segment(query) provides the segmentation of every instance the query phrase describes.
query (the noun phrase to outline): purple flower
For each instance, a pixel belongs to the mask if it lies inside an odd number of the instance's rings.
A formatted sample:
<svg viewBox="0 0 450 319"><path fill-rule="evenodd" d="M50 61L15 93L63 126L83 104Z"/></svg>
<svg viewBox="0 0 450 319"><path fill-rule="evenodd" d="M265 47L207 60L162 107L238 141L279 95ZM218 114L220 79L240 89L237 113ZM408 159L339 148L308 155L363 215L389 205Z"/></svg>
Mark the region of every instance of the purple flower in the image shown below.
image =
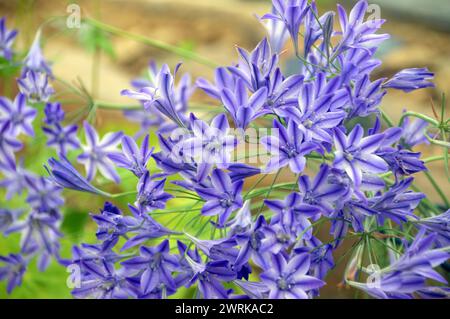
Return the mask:
<svg viewBox="0 0 450 319"><path fill-rule="evenodd" d="M18 218L23 214L23 210L11 209L6 209L0 208L0 233L2 233L8 230L10 226L17 222Z"/></svg>
<svg viewBox="0 0 450 319"><path fill-rule="evenodd" d="M161 209L165 208L166 202L170 199L174 197L164 191L164 186L166 179L158 180L152 180L149 172L147 171L140 179L137 188L138 193L135 205L137 206L141 212L149 212L155 209Z"/></svg>
<svg viewBox="0 0 450 319"><path fill-rule="evenodd" d="M305 253L295 255L288 260L281 254L272 255L271 268L265 270L260 276L261 280L269 289L269 299L308 299L309 297L307 291L318 288L324 285L324 282L314 277L306 275L310 268L310 255Z"/></svg>
<svg viewBox="0 0 450 319"><path fill-rule="evenodd" d="M134 271L140 274L140 287L143 294L148 294L154 289L162 284L167 287L174 289L176 288L172 272L176 271L179 265L176 255L170 254L169 240L165 240L156 247L141 246L140 251L140 256L131 258L121 263L127 270Z"/></svg>
<svg viewBox="0 0 450 319"><path fill-rule="evenodd" d="M348 110L347 110L349 119L360 116L364 117L378 111L378 108L384 96L387 92L382 89L382 80L378 80L371 82L367 73L364 76L357 80L353 86L346 86L346 87L350 101ZM354 67L351 64L350 67Z"/></svg>
<svg viewBox="0 0 450 319"><path fill-rule="evenodd" d="M26 105L26 99L25 95L19 93L14 100L14 102L12 102L8 99L4 97L0 97L0 122L10 122L10 132L13 136L17 136L21 133L23 133L30 136L34 136L34 131L32 125L33 120L36 116L37 112L36 110Z"/></svg>
<svg viewBox="0 0 450 319"><path fill-rule="evenodd" d="M298 97L298 106L284 108L276 113L284 117L292 119L304 132L310 134L314 141L332 143L331 129L338 126L342 121L346 115L344 111L340 110L334 110L336 102L342 97L343 93L345 93L343 89L336 89L336 80L331 81L322 89L325 75L321 72L317 77L317 81L304 84Z"/></svg>
<svg viewBox="0 0 450 319"><path fill-rule="evenodd" d="M249 97L243 80L238 78L234 91L228 88L223 88L221 92L221 100L225 108L230 114L235 124L238 128L245 129L252 121L269 112L262 107L266 104L267 94L267 88L263 87L258 90Z"/></svg>
<svg viewBox="0 0 450 319"><path fill-rule="evenodd" d="M309 136L301 129L298 126L294 121L290 120L286 129L278 120L273 120L273 128L276 129L277 136L266 136L261 139L261 142L267 150L271 153L272 157L268 163L265 170L268 172L278 170L287 165L289 165L291 171L295 173L300 173L304 170L306 162L305 156L317 148L316 144L312 143Z"/></svg>
<svg viewBox="0 0 450 319"><path fill-rule="evenodd" d="M243 185L243 181L237 181L233 183L229 175L219 169L214 169L211 175L212 188L195 188L196 192L207 201L202 208L201 215L210 216L219 215L218 224L221 226L225 224L232 212L242 207L243 203L241 193Z"/></svg>
<svg viewBox="0 0 450 319"><path fill-rule="evenodd" d="M401 71L396 74L390 79L383 84L383 88L392 88L404 91L405 92L410 92L414 90L430 87L434 87L434 85L431 81L434 77L434 73L429 71L427 68L413 68L409 69L405 69Z"/></svg>
<svg viewBox="0 0 450 319"><path fill-rule="evenodd" d="M425 143L427 144L429 143L425 135L427 131L429 123L421 119L414 119L411 123L410 117L406 117L403 121L401 127L403 131L400 143L401 144L408 148Z"/></svg>
<svg viewBox="0 0 450 319"><path fill-rule="evenodd" d="M146 135L142 143L141 148L138 148L135 140L130 137L126 136L122 137L121 146L122 144L122 153L112 153L107 156L119 167L125 168L130 171L139 178L143 176L147 170L147 164L152 154L154 148L149 148L149 135Z"/></svg>
<svg viewBox="0 0 450 319"><path fill-rule="evenodd" d="M0 181L0 187L6 188L6 199L9 200L15 195L21 195L23 191L28 187L26 179L27 176L33 176L33 174L23 168L23 160L20 160L18 165L9 166L2 168L0 164L0 171L3 175L3 177Z"/></svg>
<svg viewBox="0 0 450 319"><path fill-rule="evenodd" d="M28 100L31 102L39 103L40 102L47 102L54 93L53 89L48 82L48 78L47 74L30 70L26 72L24 76L17 80L21 93L27 96Z"/></svg>
<svg viewBox="0 0 450 319"><path fill-rule="evenodd" d="M362 172L373 173L381 173L387 171L388 167L387 163L380 157L375 154L384 139L384 134L379 134L371 135L363 138L364 131L361 125L357 124L347 136L339 129L334 129L334 146L336 147L334 164L332 166L345 170L356 186L361 185L362 177Z"/></svg>
<svg viewBox="0 0 450 319"><path fill-rule="evenodd" d="M426 288L426 279L434 280L446 284L448 283L438 272L433 269L448 260L450 254L439 249L433 249L436 234L425 235L425 231L421 230L417 235L413 243L406 247L404 254L397 259L392 261L388 267L380 270L378 282L366 284L350 282L351 285L363 290L370 295L376 298L412 298L412 293L422 290Z"/></svg>
<svg viewBox="0 0 450 319"><path fill-rule="evenodd" d="M109 154L116 152L117 145L120 144L123 133L122 132L108 133L100 140L99 136L93 127L86 122L84 122L84 128L86 135L86 145L82 145L84 152L78 156L78 161L83 164L84 164L87 172L87 178L90 182L95 177L97 169L99 170L102 175L108 179L118 183L120 182L120 178L115 170L114 163L108 158Z"/></svg>
<svg viewBox="0 0 450 319"><path fill-rule="evenodd" d="M54 182L61 187L89 193L98 194L104 195L105 193L91 185L72 165L67 159L63 158L59 161L51 157L48 162L50 168L46 168Z"/></svg>
<svg viewBox="0 0 450 319"><path fill-rule="evenodd" d="M21 252L24 254L33 254L40 253L39 269L43 271L47 267L49 260L48 256L57 256L59 251L60 246L59 242L62 235L58 228L60 221L60 216L57 211L52 210L45 212L32 212L25 221L19 221L10 227L6 233L7 234L17 232L21 232Z"/></svg>
<svg viewBox="0 0 450 319"><path fill-rule="evenodd" d="M78 149L80 146L80 144L76 134L77 134L78 126L74 125L69 125L64 127L58 124L53 125L55 126L47 127L42 127L43 132L47 135L47 145L55 148L59 155L63 157L67 155L68 150L73 149Z"/></svg>
<svg viewBox="0 0 450 319"><path fill-rule="evenodd" d="M317 207L323 214L328 215L334 211L335 204L342 194L345 193L345 189L337 184L332 184L326 179L330 172L329 166L323 163L313 182L311 182L308 176L304 175L299 178L299 191L303 198L303 202L306 204Z"/></svg>
<svg viewBox="0 0 450 319"><path fill-rule="evenodd" d="M187 108L187 100L192 93L192 89L190 87L190 79L188 75L185 75L180 81L179 85L175 87L174 78L180 65L177 65L174 72L174 75L171 74L169 68L165 63L159 71L157 70L155 65L151 65L150 70L150 82L140 83L138 91L126 90L122 90L122 95L128 96L143 102L145 108L155 107L159 112L181 127L185 127L185 117L184 113Z"/></svg>
<svg viewBox="0 0 450 319"><path fill-rule="evenodd" d="M432 233L436 233L436 241L441 247L445 247L450 246L450 210L447 211L439 215L434 216L426 218L422 218L419 220L412 220L414 225L425 228L428 232Z"/></svg>
<svg viewBox="0 0 450 319"><path fill-rule="evenodd" d="M421 154L422 153L409 151L409 150L399 147L396 149L391 148L389 149L384 149L377 152L377 155L381 157L389 166L389 170L393 172L396 176L405 175L409 175L414 174L421 171L426 171L427 169L422 160L420 160Z"/></svg>
<svg viewBox="0 0 450 319"><path fill-rule="evenodd" d="M272 19L282 21L285 25L291 37L296 53L298 50L298 42L299 30L304 18L306 14L309 9L308 1L304 0L291 0L287 1L283 0L273 0L273 14L267 14L263 16L263 19Z"/></svg>
<svg viewBox="0 0 450 319"><path fill-rule="evenodd" d="M45 115L44 122L48 125L54 125L59 124L63 121L65 117L65 113L61 106L62 105L58 102L54 102L56 103L46 103L44 110Z"/></svg>
<svg viewBox="0 0 450 319"><path fill-rule="evenodd" d="M201 294L204 299L227 299L229 292L224 287L222 283L223 281L228 282L235 280L236 276L235 272L230 270L228 266L228 261L211 261L204 264L200 261L193 260L189 255L184 256L193 270L193 276L188 284L189 286L198 281L198 288Z"/></svg>
<svg viewBox="0 0 450 319"><path fill-rule="evenodd" d="M31 207L40 212L49 212L58 208L64 204L64 200L61 195L62 187L56 184L50 179L42 177L35 177L27 176L26 179L28 186L28 191L27 202Z"/></svg>
<svg viewBox="0 0 450 319"><path fill-rule="evenodd" d="M27 268L27 261L19 254L11 254L8 256L0 256L0 263L4 265L0 267L0 281L7 280L7 293L10 294L14 288L21 285L22 283L23 276Z"/></svg>
<svg viewBox="0 0 450 319"><path fill-rule="evenodd" d="M137 298L138 292L129 281L126 277L126 273L122 270L116 271L112 266L103 265L103 267L98 267L96 272L89 269L81 274L82 276L80 286L72 290L72 295L76 298L112 299L127 299L131 297Z"/></svg>
<svg viewBox="0 0 450 319"><path fill-rule="evenodd" d="M20 150L22 147L22 143L15 137L10 135L10 129L11 123L7 121L8 122L0 123L0 155L1 153L0 162L0 168L10 170L14 170L16 166L14 152Z"/></svg>
<svg viewBox="0 0 450 319"><path fill-rule="evenodd" d="M288 30L283 22L277 19L265 19L261 18L260 20L267 31L271 49L278 54L282 51L288 38L289 38L289 34ZM272 14L276 14L275 8L272 6Z"/></svg>
<svg viewBox="0 0 450 319"><path fill-rule="evenodd" d="M22 75L26 74L28 71L32 71L45 73L51 77L53 76L51 69L48 63L44 57L41 50L40 43L41 31L40 33L40 29L37 33L28 53L24 60L24 67L22 71Z"/></svg>
<svg viewBox="0 0 450 319"><path fill-rule="evenodd" d="M378 46L380 43L389 38L389 34L375 34L385 21L381 19L371 19L364 22L364 17L367 11L368 6L367 1L362 0L357 2L351 11L349 17L342 6L338 5L339 20L342 32L342 38L339 44L335 49L335 55L345 51L350 48L369 48Z"/></svg>
<svg viewBox="0 0 450 319"><path fill-rule="evenodd" d="M298 235L304 232L303 238L310 239L312 235L312 227L309 218L319 215L321 210L315 206L303 203L302 196L298 193L291 193L283 200L264 200L265 205L271 209L275 214L271 220L271 224L279 223L285 227Z"/></svg>
<svg viewBox="0 0 450 319"><path fill-rule="evenodd" d="M15 30L8 30L6 27L6 19L7 18L3 17L0 20L0 57L4 57L7 61L12 59L12 48L13 42L15 38L17 35L17 31Z"/></svg>
<svg viewBox="0 0 450 319"><path fill-rule="evenodd" d="M171 131L175 127L171 123L167 124L161 114L149 108L150 109L134 110L130 110L124 111L124 116L130 121L139 124L140 130L135 134L134 138L137 139L142 136L147 135L149 130L153 127L158 129L158 133L166 133Z"/></svg>
<svg viewBox="0 0 450 319"><path fill-rule="evenodd" d="M198 164L211 166L215 163L219 169L226 169L231 161L231 153L235 148L238 143L237 137L233 135L229 134L230 129L228 121L225 114L220 114L213 118L210 125L196 118L191 113L190 121L190 125L193 135L184 139L180 142L183 152L186 156L194 158Z"/></svg>
<svg viewBox="0 0 450 319"><path fill-rule="evenodd" d="M383 224L385 218L389 218L399 224L408 220L408 217L414 217L413 211L425 196L424 194L410 191L408 189L411 185L413 181L412 177L400 181L394 185L386 192L382 194L378 194L370 199L371 207L373 209L379 213L379 223Z"/></svg>

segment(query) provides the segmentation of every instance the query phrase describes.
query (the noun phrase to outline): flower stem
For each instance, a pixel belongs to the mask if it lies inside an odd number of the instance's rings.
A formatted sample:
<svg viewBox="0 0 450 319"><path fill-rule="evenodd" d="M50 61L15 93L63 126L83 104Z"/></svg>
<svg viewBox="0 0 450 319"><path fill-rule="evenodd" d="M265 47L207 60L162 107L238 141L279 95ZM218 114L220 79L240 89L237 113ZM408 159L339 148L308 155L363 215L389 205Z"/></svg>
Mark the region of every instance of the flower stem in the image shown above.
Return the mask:
<svg viewBox="0 0 450 319"><path fill-rule="evenodd" d="M91 18L86 18L85 21L93 26L115 35L121 36L144 44L153 47L169 52L190 60L194 61L198 63L209 67L214 68L218 67L218 64L212 61L189 50L183 49L183 48L171 45L162 41L150 38L140 35L128 32L121 29L108 24L103 23L95 19Z"/></svg>
<svg viewBox="0 0 450 319"><path fill-rule="evenodd" d="M424 173L432 185L435 189L438 194L441 198L448 209L450 207L450 203L447 197L442 190L434 178L429 171L425 171Z"/></svg>

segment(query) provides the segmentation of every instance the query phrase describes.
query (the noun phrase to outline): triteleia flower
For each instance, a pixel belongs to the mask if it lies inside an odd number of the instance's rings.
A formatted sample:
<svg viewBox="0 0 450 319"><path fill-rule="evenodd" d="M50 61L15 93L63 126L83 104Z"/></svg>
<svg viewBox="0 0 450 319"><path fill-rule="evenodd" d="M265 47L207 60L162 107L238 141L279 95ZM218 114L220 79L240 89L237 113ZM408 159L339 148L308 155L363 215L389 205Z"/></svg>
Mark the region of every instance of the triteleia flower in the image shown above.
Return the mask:
<svg viewBox="0 0 450 319"><path fill-rule="evenodd" d="M172 272L176 271L179 265L177 258L175 255L170 254L169 240L165 240L156 247L141 246L140 251L140 256L131 258L121 263L125 268L131 271L135 271L140 274L140 286L143 294L147 294L161 284L165 285L166 287L174 289L176 288L174 280L172 276Z"/></svg>
<svg viewBox="0 0 450 319"><path fill-rule="evenodd" d="M402 256L396 260L393 260L387 268L380 270L378 282L366 284L350 282L351 285L363 290L369 294L377 298L412 298L412 293L426 288L426 279L430 279L442 283L447 284L446 280L443 276L433 269L448 260L450 256L449 253L442 250L433 248L436 237L436 234L425 235L425 230L420 230L413 243L407 247Z"/></svg>
<svg viewBox="0 0 450 319"><path fill-rule="evenodd" d="M243 181L232 182L230 176L226 173L219 169L214 169L211 175L212 188L195 188L196 192L207 201L202 208L202 214L206 216L212 216L219 215L218 223L221 227L227 221L232 212L242 207L243 203L241 193L243 185Z"/></svg>
<svg viewBox="0 0 450 319"><path fill-rule="evenodd" d="M16 222L20 216L24 213L23 210L13 209L6 209L0 208L0 233L2 233L8 230L8 228Z"/></svg>
<svg viewBox="0 0 450 319"><path fill-rule="evenodd" d="M54 147L60 156L61 157L65 157L70 149L79 149L80 145L77 135L78 126L74 125L69 125L64 127L58 124L53 125L55 126L47 127L42 127L43 132L47 135L47 146Z"/></svg>
<svg viewBox="0 0 450 319"><path fill-rule="evenodd" d="M149 135L146 135L141 144L141 148L138 148L136 142L133 138L126 136L122 137L121 146L122 144L122 153L112 153L107 156L119 167L125 168L130 171L139 178L143 176L147 170L147 164L151 156L154 149L149 147Z"/></svg>
<svg viewBox="0 0 450 319"><path fill-rule="evenodd" d="M270 289L269 296L270 299L308 299L309 297L307 291L318 288L324 285L324 282L314 277L307 275L310 268L310 256L306 253L297 254L293 256L288 260L281 254L272 255L271 268L265 270L260 276L262 282Z"/></svg>
<svg viewBox="0 0 450 319"><path fill-rule="evenodd" d="M401 126L403 130L402 136L401 137L400 144L408 148L425 143L427 144L429 143L426 137L428 127L429 123L421 119L416 118L411 122L410 117L406 117L403 121Z"/></svg>
<svg viewBox="0 0 450 319"><path fill-rule="evenodd" d="M37 33L28 53L24 60L24 67L22 70L22 75L26 74L30 70L32 71L45 73L51 77L53 76L51 69L48 63L44 57L41 50L40 43L41 32L40 29Z"/></svg>
<svg viewBox="0 0 450 319"><path fill-rule="evenodd" d="M37 114L36 110L26 105L26 99L25 95L19 93L14 100L14 102L12 102L8 99L4 97L0 97L0 122L10 122L10 132L13 136L17 136L21 133L23 133L30 136L34 136L34 131L32 125L32 123Z"/></svg>
<svg viewBox="0 0 450 319"><path fill-rule="evenodd" d="M450 209L445 212L441 214L434 216L426 218L422 218L418 220L414 219L410 220L418 227L424 227L428 232L436 233L436 241L439 246L445 247L450 246Z"/></svg>
<svg viewBox="0 0 450 319"><path fill-rule="evenodd" d="M278 54L282 51L289 37L289 32L284 22L280 20L276 19L265 19L259 18L267 31L270 45L272 51ZM276 14L275 8L272 6L272 14Z"/></svg>
<svg viewBox="0 0 450 319"><path fill-rule="evenodd" d="M362 175L363 172L374 173L382 173L387 171L388 167L387 163L380 157L375 154L383 141L385 135L381 134L375 134L363 138L364 131L361 125L357 124L347 137L340 129L334 129L334 146L336 147L334 164L332 166L345 170L357 187L361 185Z"/></svg>
<svg viewBox="0 0 450 319"><path fill-rule="evenodd" d="M345 188L343 188L337 184L332 184L326 179L330 172L330 168L327 164L322 164L313 182L311 182L309 177L305 175L301 176L298 183L300 193L303 197L303 202L309 205L317 207L323 214L327 215L332 212L337 201L341 195L345 193Z"/></svg>
<svg viewBox="0 0 450 319"><path fill-rule="evenodd" d="M100 141L100 139L96 131L91 125L84 121L84 128L86 135L86 145L82 145L84 152L78 156L78 161L83 164L84 164L87 172L87 178L90 182L95 177L97 168L103 176L117 183L120 183L120 178L115 169L114 164L108 156L112 153L117 152L116 147L121 141L123 133L121 132L107 133Z"/></svg>
<svg viewBox="0 0 450 319"><path fill-rule="evenodd" d="M0 155L1 153L0 162L0 167L5 168L9 170L14 170L16 166L15 157L14 153L22 148L22 143L15 137L10 135L10 129L11 123L7 121L8 122L0 123Z"/></svg>
<svg viewBox="0 0 450 319"><path fill-rule="evenodd" d="M12 59L12 48L13 42L17 35L17 31L15 30L8 30L6 27L6 19L7 18L3 17L0 20L0 57L4 57L7 61Z"/></svg>
<svg viewBox="0 0 450 319"><path fill-rule="evenodd" d="M47 170L51 177L54 182L62 187L79 191L92 193L97 194L105 194L102 191L96 188L89 183L73 166L67 159L63 158L61 160L57 160L51 157L48 162L50 168L46 167Z"/></svg>
<svg viewBox="0 0 450 319"><path fill-rule="evenodd" d="M21 285L22 283L23 276L27 268L27 261L19 254L11 254L7 256L0 256L0 263L4 265L0 267L0 281L7 280L7 291L9 295L14 288Z"/></svg>
<svg viewBox="0 0 450 319"><path fill-rule="evenodd" d="M371 19L364 22L364 18L367 11L368 5L367 1L362 0L357 2L351 11L349 17L342 6L338 5L339 20L342 32L342 38L339 44L335 49L335 54L339 54L349 48L369 48L378 46L380 43L389 38L389 34L375 34L382 25L384 24L385 20L379 19Z"/></svg>
<svg viewBox="0 0 450 319"><path fill-rule="evenodd" d="M200 164L212 165L216 164L218 168L226 169L231 161L231 153L239 142L236 136L230 134L230 129L228 121L225 114L220 114L213 118L210 125L196 118L191 113L190 122L190 126L192 130L193 136L183 139L180 143L184 154L195 159L196 163Z"/></svg>
<svg viewBox="0 0 450 319"><path fill-rule="evenodd" d="M331 129L338 126L342 121L346 115L344 111L340 110L334 110L333 103L343 95L343 90L336 89L337 82L333 80L329 82L324 87L325 74L319 73L316 80L317 81L304 84L301 88L298 98L298 106L284 108L276 112L283 117L292 119L302 130L310 135L314 141L332 143L332 138Z"/></svg>
<svg viewBox="0 0 450 319"><path fill-rule="evenodd" d="M279 223L298 235L302 234L304 231L303 238L308 239L312 236L312 227L309 218L319 215L321 211L318 207L306 204L302 201L302 195L298 193L291 193L283 200L265 200L264 203L268 207L275 213L271 220L271 224Z"/></svg>
<svg viewBox="0 0 450 319"><path fill-rule="evenodd" d="M230 282L236 279L236 275L234 271L230 270L228 266L228 261L210 261L204 264L200 261L193 260L189 255L185 255L186 259L193 270L193 276L187 285L193 285L196 281L198 284L199 292L204 299L227 299L229 293L223 285L222 281Z"/></svg>
<svg viewBox="0 0 450 319"><path fill-rule="evenodd" d="M39 176L39 177L26 176L26 180L28 185L28 190L27 203L36 210L40 212L49 212L57 209L64 204L64 199L61 194L62 187L52 181L51 179Z"/></svg>
<svg viewBox="0 0 450 319"><path fill-rule="evenodd" d="M161 209L165 208L166 202L174 196L165 192L164 187L166 179L158 180L153 180L148 171L143 174L139 181L137 187L138 194L135 205L139 208L141 212L149 212L155 209Z"/></svg>
<svg viewBox="0 0 450 319"><path fill-rule="evenodd" d="M300 173L304 170L306 162L305 156L317 149L317 145L311 141L310 137L304 130L300 129L294 121L290 120L288 121L287 129L277 120L273 120L273 127L278 135L266 136L261 139L262 145L269 151L272 156L265 169L268 172L278 170L287 165L289 165L290 170L295 173Z"/></svg>
<svg viewBox="0 0 450 319"><path fill-rule="evenodd" d="M291 0L287 1L281 0L273 0L273 5L274 13L264 15L262 19L273 19L278 20L283 22L288 30L290 35L293 42L294 47L297 53L298 48L298 44L299 30L304 18L306 14L309 9L308 1L304 0Z"/></svg>
<svg viewBox="0 0 450 319"><path fill-rule="evenodd" d="M405 69L401 71L396 74L390 79L383 84L383 88L392 88L404 91L405 92L410 92L414 90L430 87L434 87L434 83L430 82L434 77L434 73L429 71L427 68L413 68L409 69Z"/></svg>
<svg viewBox="0 0 450 319"><path fill-rule="evenodd" d="M54 125L59 124L63 121L65 117L65 113L61 106L62 105L58 102L54 102L56 103L46 103L44 110L45 115L44 122L48 125Z"/></svg>
<svg viewBox="0 0 450 319"><path fill-rule="evenodd" d="M72 290L72 295L76 298L112 299L120 299L137 298L140 292L135 289L126 276L127 274L123 269L116 270L112 267L102 265L94 271L90 268L88 268L83 272L81 272L82 277L81 278L80 286Z"/></svg>
<svg viewBox="0 0 450 319"><path fill-rule="evenodd" d="M54 95L54 90L48 82L48 78L47 74L30 70L26 72L24 76L17 80L20 90L22 94L26 95L29 101L38 103L41 102L47 102L53 93Z"/></svg>
<svg viewBox="0 0 450 319"><path fill-rule="evenodd" d="M28 187L26 179L27 176L32 176L33 174L25 169L24 169L23 165L23 161L21 158L16 165L2 167L1 162L0 163L0 172L4 175L0 181L0 187L5 188L6 190L6 199L9 200L15 195L21 195Z"/></svg>
<svg viewBox="0 0 450 319"><path fill-rule="evenodd" d="M223 88L221 92L221 99L226 109L232 117L235 124L239 128L244 129L254 120L263 115L271 112L263 108L267 99L267 88L263 87L258 90L249 97L248 96L244 82L242 79L237 79L235 90L233 91L228 88Z"/></svg>
<svg viewBox="0 0 450 319"><path fill-rule="evenodd" d="M387 92L382 89L382 80L378 80L371 82L368 75L366 74L355 82L354 86L346 86L350 100L349 106L347 109L349 119L360 116L364 117L378 111L379 106L384 96Z"/></svg>

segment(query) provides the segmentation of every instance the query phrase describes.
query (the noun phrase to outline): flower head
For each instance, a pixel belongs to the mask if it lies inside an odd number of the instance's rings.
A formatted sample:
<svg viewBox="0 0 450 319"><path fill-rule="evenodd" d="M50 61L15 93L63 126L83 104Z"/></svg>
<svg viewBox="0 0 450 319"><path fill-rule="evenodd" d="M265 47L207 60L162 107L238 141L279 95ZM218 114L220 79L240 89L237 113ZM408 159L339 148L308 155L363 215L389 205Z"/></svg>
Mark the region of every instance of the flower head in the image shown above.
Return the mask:
<svg viewBox="0 0 450 319"><path fill-rule="evenodd" d="M101 139L99 137L97 132L91 125L84 121L84 128L86 135L86 145L82 145L83 150L84 152L78 156L78 161L83 164L84 164L87 172L87 178L90 182L95 177L97 168L103 176L117 183L120 183L120 178L115 169L114 164L109 157L109 154L116 152L116 147L121 141L123 134L122 132L108 133Z"/></svg>
<svg viewBox="0 0 450 319"><path fill-rule="evenodd" d="M27 96L28 100L31 102L47 102L54 93L53 89L48 82L48 78L47 74L30 70L25 73L24 76L17 80L21 93Z"/></svg>
<svg viewBox="0 0 450 319"><path fill-rule="evenodd" d="M30 136L34 136L34 131L32 125L32 123L37 114L36 110L26 105L26 98L24 94L19 93L14 100L14 102L12 102L8 99L4 97L0 97L0 122L6 122L10 123L10 132L13 136L17 136L21 133L23 133Z"/></svg>

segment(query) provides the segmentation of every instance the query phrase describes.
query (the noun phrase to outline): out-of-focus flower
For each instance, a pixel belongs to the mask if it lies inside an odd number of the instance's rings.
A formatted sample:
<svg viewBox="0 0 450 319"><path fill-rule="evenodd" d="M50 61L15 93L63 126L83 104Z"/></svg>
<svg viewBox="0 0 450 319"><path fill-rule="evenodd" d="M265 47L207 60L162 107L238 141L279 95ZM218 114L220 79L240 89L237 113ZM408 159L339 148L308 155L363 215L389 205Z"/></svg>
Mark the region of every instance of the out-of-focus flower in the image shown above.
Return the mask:
<svg viewBox="0 0 450 319"><path fill-rule="evenodd" d="M115 169L114 164L109 157L109 154L117 152L116 148L118 144L120 144L123 133L121 132L112 132L108 133L100 140L97 132L91 125L84 121L84 128L86 135L86 145L82 145L83 150L84 152L78 156L78 161L83 164L84 164L87 172L87 178L90 182L94 178L98 169L103 176L117 183L120 183L120 178Z"/></svg>
<svg viewBox="0 0 450 319"><path fill-rule="evenodd" d="M22 94L26 95L29 101L38 103L41 102L47 102L53 93L54 95L54 90L48 82L48 76L47 74L30 70L26 72L24 76L17 80L20 90Z"/></svg>
<svg viewBox="0 0 450 319"><path fill-rule="evenodd" d="M408 148L425 143L427 144L429 143L425 135L429 124L425 121L421 119L415 119L412 121L410 121L410 117L405 117L402 123L402 127L403 131L401 138L400 143Z"/></svg>
<svg viewBox="0 0 450 319"><path fill-rule="evenodd" d="M47 127L42 127L43 132L47 135L47 145L55 148L61 157L65 157L69 149L78 149L80 146L80 144L76 134L79 126L73 125L69 125L64 127L58 124L53 125L55 126Z"/></svg>
<svg viewBox="0 0 450 319"><path fill-rule="evenodd" d="M37 177L27 176L26 179L28 186L28 190L27 203L37 211L42 212L49 212L57 209L64 204L64 199L61 194L62 187L53 182L52 180L44 177Z"/></svg>
<svg viewBox="0 0 450 319"><path fill-rule="evenodd" d="M0 57L4 57L7 61L12 59L12 48L13 42L17 35L17 31L15 30L8 30L6 27L6 19L7 18L3 17L0 20Z"/></svg>
<svg viewBox="0 0 450 319"><path fill-rule="evenodd" d="M12 103L8 98L0 97L0 122L4 123L6 122L10 123L10 132L13 136L17 136L21 133L23 133L30 136L34 136L34 131L32 125L32 123L37 114L36 110L26 105L26 98L24 94L19 93Z"/></svg>
<svg viewBox="0 0 450 319"><path fill-rule="evenodd" d="M7 291L9 295L14 288L21 285L22 283L23 276L27 268L27 263L25 259L19 254L11 254L7 256L0 256L0 263L4 265L0 267L0 281L7 280Z"/></svg>
<svg viewBox="0 0 450 319"><path fill-rule="evenodd" d="M56 103L46 103L44 110L45 115L44 122L48 125L54 125L59 124L63 121L65 117L65 113L61 106L62 105L58 102L54 102Z"/></svg>
<svg viewBox="0 0 450 319"><path fill-rule="evenodd" d="M409 69L405 69L401 71L396 74L390 79L383 84L383 88L392 88L404 91L405 92L410 92L414 90L430 87L434 87L434 85L431 81L434 77L434 73L429 71L427 68L413 68Z"/></svg>
<svg viewBox="0 0 450 319"><path fill-rule="evenodd" d="M24 60L24 67L22 70L22 75L26 74L30 70L32 71L45 73L51 77L53 76L51 69L48 63L43 55L41 50L40 43L41 32L39 29L32 44L27 55Z"/></svg>

